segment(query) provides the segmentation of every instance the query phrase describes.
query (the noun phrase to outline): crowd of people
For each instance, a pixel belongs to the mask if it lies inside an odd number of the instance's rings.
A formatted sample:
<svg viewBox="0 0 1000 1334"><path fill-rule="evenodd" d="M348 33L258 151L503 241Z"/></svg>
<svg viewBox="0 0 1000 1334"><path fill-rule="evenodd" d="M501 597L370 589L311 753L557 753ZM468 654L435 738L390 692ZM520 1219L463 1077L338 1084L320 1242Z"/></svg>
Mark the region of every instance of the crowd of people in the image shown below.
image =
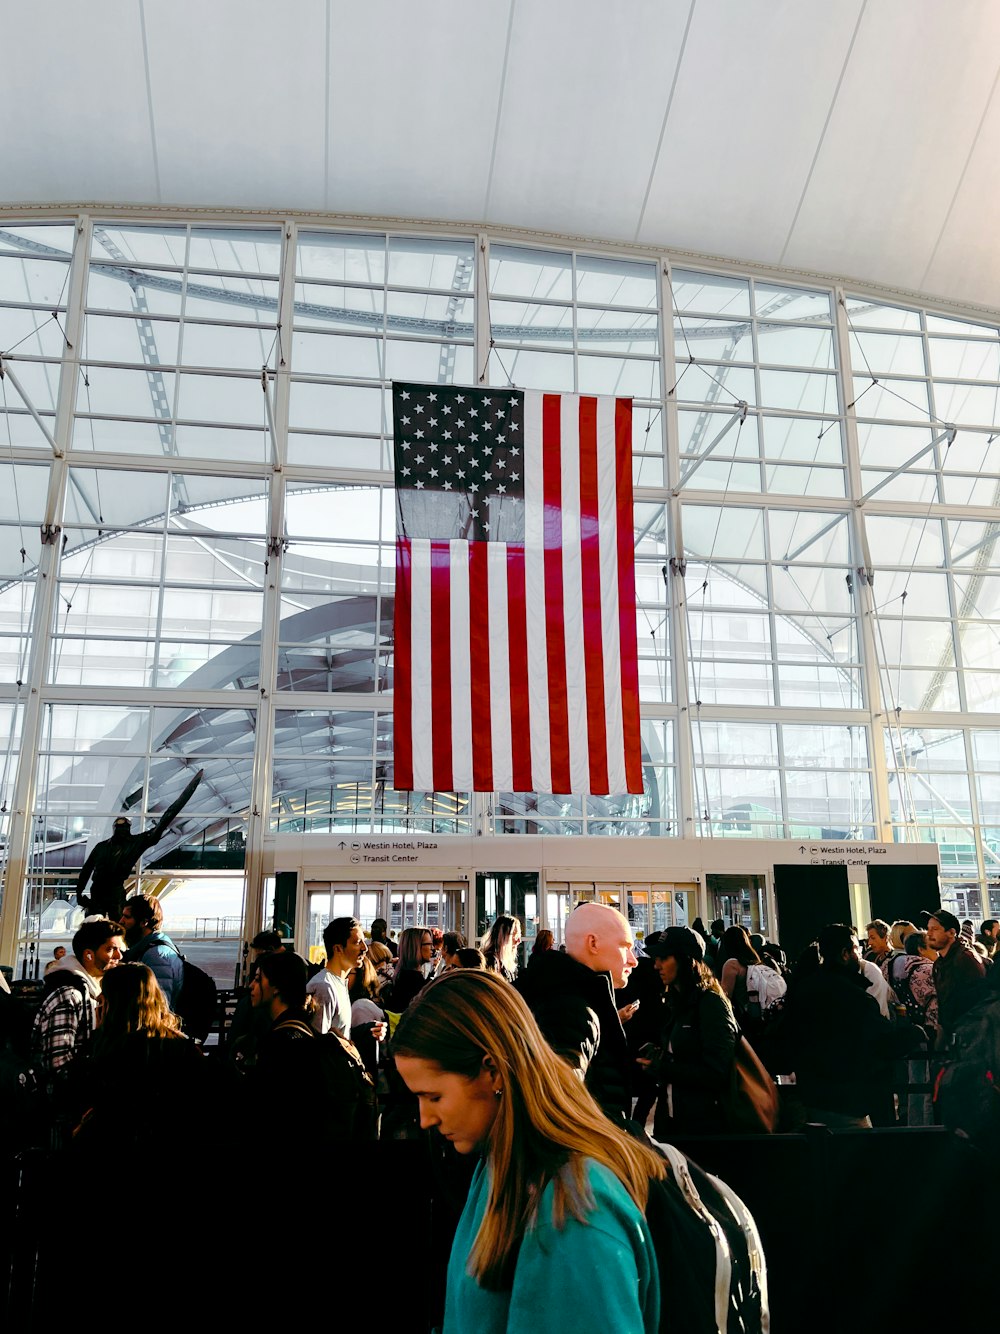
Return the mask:
<svg viewBox="0 0 1000 1334"><path fill-rule="evenodd" d="M838 1129L934 1122L929 1086L911 1096L899 1083L918 1087L947 1056L958 1024L999 982L1000 921L987 920L977 934L942 907L926 914L926 926L874 919L862 939L851 925L830 923L792 966L778 944L733 923L674 925L636 940L628 919L611 906L584 902L569 915L559 948L550 931L539 931L523 964L521 920L501 913L474 947L459 932L408 926L396 942L383 919L373 922L369 936L355 918L335 918L323 931L325 963L313 969L273 931L255 937L250 983L214 1060L186 1035L177 1013L185 973L156 899L133 895L119 920L88 918L45 974L43 999L33 1024L29 1071L36 1121L59 1125L66 1146L120 1152L154 1125L169 1126L180 1144L211 1104L223 1120L239 1101L276 1139L301 1134L305 1114L318 1147L417 1138L434 1129L456 1155L479 1155L449 1269L447 1332L563 1328L573 1323L563 1280L583 1263L605 1265L611 1278L599 1285L603 1330L658 1329L660 1293L643 1212L649 1181L663 1174L662 1160L641 1137L645 1125L663 1142L732 1130L740 1045L750 1042L774 1076L794 1077L798 1118ZM560 1315L550 1326L540 1314L555 1303Z"/></svg>
<svg viewBox="0 0 1000 1334"><path fill-rule="evenodd" d="M323 932L325 964L314 970L270 931L255 938L251 983L235 1014L228 1038L229 1064L263 1093L273 1085L278 1102L294 1067L308 1071L307 1039L334 1037L348 1056L355 1051L372 1087L395 1112L397 1134L405 1131L407 1096L394 1067L392 1035L415 1000L440 976L467 969L494 974L523 997L551 1048L576 1070L607 1116L619 1123L651 1114L658 1137L727 1129L726 1101L737 1043L748 1037L775 1075L794 1073L803 1115L834 1126L929 1122L933 1119L929 1097L905 1100L892 1092L902 1058L910 1061L909 1083L947 1050L957 1023L992 982L1000 922L984 920L978 933L943 908L927 913L925 928L908 921L869 921L862 941L852 926L830 923L792 968L779 945L736 924L673 926L636 941L626 918L603 904L582 904L569 916L559 949L550 930L538 931L525 966L518 971L523 926L515 915L499 914L476 948L457 932L415 925L393 940L384 920L373 921L369 937L355 918L335 918ZM133 894L118 921L85 919L68 954L61 947L45 971L45 995L34 1023L30 1055L33 1079L69 1116L94 1087L78 1070L107 1062L116 1046L127 1065L141 1048L144 1068L171 1067L187 1040L174 1016L185 977L181 957L163 926L159 900ZM132 987L105 979L120 968Z"/></svg>

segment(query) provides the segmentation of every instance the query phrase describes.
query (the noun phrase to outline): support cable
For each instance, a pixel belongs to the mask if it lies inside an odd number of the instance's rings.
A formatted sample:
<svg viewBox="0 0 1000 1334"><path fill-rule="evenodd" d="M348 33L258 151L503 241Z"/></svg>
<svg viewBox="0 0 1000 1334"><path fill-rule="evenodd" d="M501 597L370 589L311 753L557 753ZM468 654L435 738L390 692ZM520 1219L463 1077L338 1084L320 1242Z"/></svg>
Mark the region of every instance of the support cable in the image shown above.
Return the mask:
<svg viewBox="0 0 1000 1334"><path fill-rule="evenodd" d="M3 350L0 356L7 357L25 342L37 335L49 320L54 321L62 334L66 346L72 348L69 340L58 319L58 312L61 305L68 281L70 270L70 264L66 263L63 283L53 307L45 318L13 345ZM40 354L45 355L40 346Z"/></svg>
<svg viewBox="0 0 1000 1334"><path fill-rule="evenodd" d="M515 387L513 380L502 360L496 347L490 299L489 278L486 257L486 243L482 241L479 248L483 278L483 299L489 331L489 348L477 381L481 386L484 382L490 360L494 355L505 376L508 386Z"/></svg>
<svg viewBox="0 0 1000 1334"><path fill-rule="evenodd" d="M6 425L8 449L9 453L19 541L19 552L22 566L20 578L20 631L18 637L18 657L16 673L16 682L19 692L23 686L26 670L30 630L26 628L27 604L27 553L17 475L17 466L15 461L5 379L0 375L0 386L2 390L4 418Z"/></svg>
<svg viewBox="0 0 1000 1334"><path fill-rule="evenodd" d="M876 386L921 414L926 413L929 420L949 430L951 426L924 406L912 402L874 374L872 370L859 335L854 327L845 299L841 296L840 303L844 311L850 334L854 338L857 349L860 353L870 380L870 384L847 405L847 410L851 411L866 393Z"/></svg>
<svg viewBox="0 0 1000 1334"><path fill-rule="evenodd" d="M68 620L75 599L86 578L99 542L103 539L104 533L103 505L100 488L100 469L94 469L98 526L96 540L92 542L83 568L73 584L72 590L68 595L58 590L57 595L65 604L62 634L54 636L52 674L53 680L57 679L68 630ZM81 365L80 369L86 393L92 448L96 448L94 435L89 376ZM68 537L64 531L61 558L65 556Z"/></svg>
<svg viewBox="0 0 1000 1334"><path fill-rule="evenodd" d="M22 567L20 578L20 609L16 679L18 694L10 707L10 718L0 786L0 815L8 812L7 798L8 784L14 762L13 754L17 723L20 696L24 686L30 631L27 627L27 554L12 437L6 392L6 382L0 378L11 468L19 541L19 551ZM4 838L0 867L6 868L8 839Z"/></svg>
<svg viewBox="0 0 1000 1334"><path fill-rule="evenodd" d="M900 720L901 707L892 691L892 682L881 622L873 598L872 613L881 659L877 665L880 683L884 673L890 708L888 726L890 743L904 818L908 831L908 841L916 841L917 823L915 806L906 759L906 752Z"/></svg>
<svg viewBox="0 0 1000 1334"><path fill-rule="evenodd" d="M725 485L720 500L715 528L701 586L700 629L698 644L697 659L694 658L694 640L691 622L690 599L687 594L686 581L684 587L684 607L689 648L695 692L695 713L692 738L692 748L694 752L694 733L697 737L704 798L703 820L708 829L709 837L713 834L701 712L702 706L701 692L705 659L705 635L709 578L723 518L726 500L738 451L740 434L746 418L746 412L742 411L739 425ZM697 775L695 775L695 790L697 791Z"/></svg>
<svg viewBox="0 0 1000 1334"><path fill-rule="evenodd" d="M920 551L935 502L933 495L928 504L914 550L914 556L900 595L901 602L899 640L900 645L899 658L897 665L897 699L900 694L906 603L909 586L919 560ZM946 458L957 433L952 430L946 439L944 459ZM952 665L955 665L954 641L952 647ZM943 461L937 470L939 476L944 465ZM954 627L950 633L956 633ZM875 610L881 611L882 607Z"/></svg>

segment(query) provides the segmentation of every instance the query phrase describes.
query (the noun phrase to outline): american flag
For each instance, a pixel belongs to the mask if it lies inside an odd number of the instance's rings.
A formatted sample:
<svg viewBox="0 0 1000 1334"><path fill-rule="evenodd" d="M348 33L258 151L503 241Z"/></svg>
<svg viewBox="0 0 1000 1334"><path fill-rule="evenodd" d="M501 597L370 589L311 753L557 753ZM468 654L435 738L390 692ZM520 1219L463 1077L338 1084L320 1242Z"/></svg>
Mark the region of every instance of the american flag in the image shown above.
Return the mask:
<svg viewBox="0 0 1000 1334"><path fill-rule="evenodd" d="M394 652L394 787L403 790L619 794L642 792L634 570L630 400L523 391L393 383L397 528Z"/></svg>

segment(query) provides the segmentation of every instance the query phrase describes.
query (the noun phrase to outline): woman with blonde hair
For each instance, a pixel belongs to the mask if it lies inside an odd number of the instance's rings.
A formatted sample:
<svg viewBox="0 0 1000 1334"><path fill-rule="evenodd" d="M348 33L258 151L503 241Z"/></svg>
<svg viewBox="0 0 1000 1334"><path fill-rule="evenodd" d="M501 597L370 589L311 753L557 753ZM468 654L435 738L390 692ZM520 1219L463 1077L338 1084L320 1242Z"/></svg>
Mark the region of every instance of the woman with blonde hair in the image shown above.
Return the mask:
<svg viewBox="0 0 1000 1334"><path fill-rule="evenodd" d="M387 945L373 939L369 944L366 957L374 967L378 976L380 989L392 981L395 966L393 956Z"/></svg>
<svg viewBox="0 0 1000 1334"><path fill-rule="evenodd" d="M659 1270L644 1213L650 1178L665 1176L665 1164L654 1152L611 1124L568 1064L550 1050L521 996L494 972L472 969L452 971L427 986L399 1024L394 1044L397 1070L419 1103L421 1128L435 1128L461 1154L482 1152L454 1241L449 1261L444 1334L559 1334L568 1329L600 1329L603 1334L649 1334L659 1328ZM582 1282L585 1274L599 1275L599 1282Z"/></svg>
<svg viewBox="0 0 1000 1334"><path fill-rule="evenodd" d="M889 938L890 946L893 951L904 951L906 938L918 929L910 920L899 919L893 922L890 929Z"/></svg>

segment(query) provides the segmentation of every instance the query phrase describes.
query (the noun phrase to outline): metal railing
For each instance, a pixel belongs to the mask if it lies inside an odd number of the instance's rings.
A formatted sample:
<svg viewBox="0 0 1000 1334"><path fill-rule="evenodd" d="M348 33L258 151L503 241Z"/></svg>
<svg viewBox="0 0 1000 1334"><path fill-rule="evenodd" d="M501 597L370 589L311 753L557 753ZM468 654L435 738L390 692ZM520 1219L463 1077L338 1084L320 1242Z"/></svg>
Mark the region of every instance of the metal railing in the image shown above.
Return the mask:
<svg viewBox="0 0 1000 1334"><path fill-rule="evenodd" d="M242 916L196 917L192 939L236 939L240 937L242 929Z"/></svg>

